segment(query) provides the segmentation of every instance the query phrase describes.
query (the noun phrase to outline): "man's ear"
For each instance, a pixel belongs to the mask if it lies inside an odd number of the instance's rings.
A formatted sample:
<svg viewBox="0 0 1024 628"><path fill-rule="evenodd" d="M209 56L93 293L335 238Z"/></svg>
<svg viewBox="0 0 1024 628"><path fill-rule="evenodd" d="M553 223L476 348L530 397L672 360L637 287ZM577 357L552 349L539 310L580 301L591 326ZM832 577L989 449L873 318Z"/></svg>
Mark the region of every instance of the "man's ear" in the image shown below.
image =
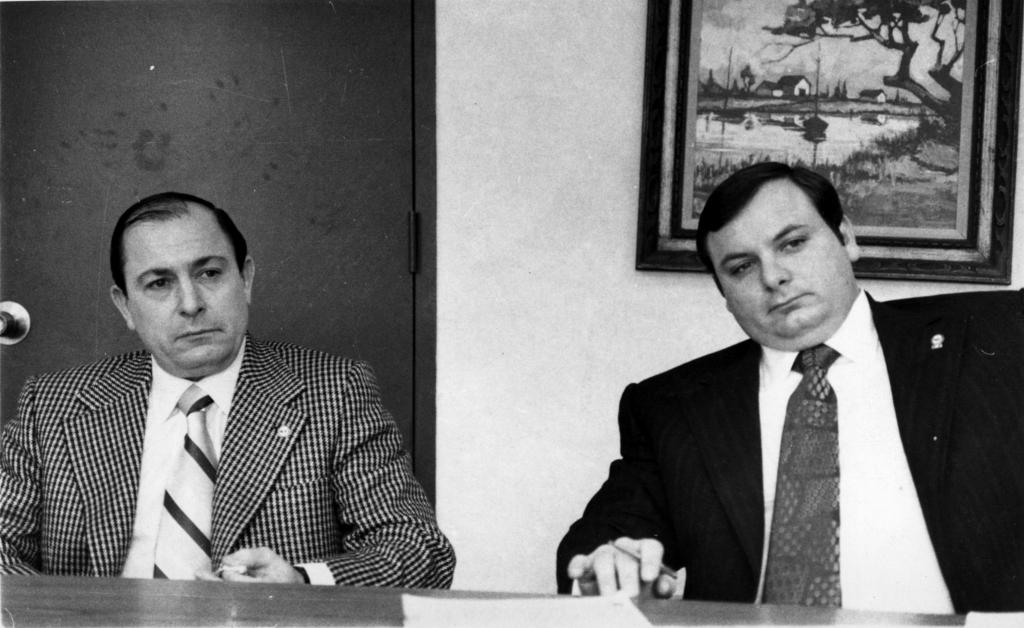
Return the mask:
<svg viewBox="0 0 1024 628"><path fill-rule="evenodd" d="M128 329L134 331L135 328L130 311L127 304L127 295L118 286L114 285L110 289L110 295L114 304L124 319Z"/></svg>
<svg viewBox="0 0 1024 628"><path fill-rule="evenodd" d="M857 243L853 225L848 216L844 216L839 226L840 233L842 237L843 245L846 250L849 259L851 263L860 259L861 253L859 246Z"/></svg>
<svg viewBox="0 0 1024 628"><path fill-rule="evenodd" d="M251 293L255 272L255 266L254 261L251 256L247 256L243 263L241 275L243 280L247 304L251 304Z"/></svg>

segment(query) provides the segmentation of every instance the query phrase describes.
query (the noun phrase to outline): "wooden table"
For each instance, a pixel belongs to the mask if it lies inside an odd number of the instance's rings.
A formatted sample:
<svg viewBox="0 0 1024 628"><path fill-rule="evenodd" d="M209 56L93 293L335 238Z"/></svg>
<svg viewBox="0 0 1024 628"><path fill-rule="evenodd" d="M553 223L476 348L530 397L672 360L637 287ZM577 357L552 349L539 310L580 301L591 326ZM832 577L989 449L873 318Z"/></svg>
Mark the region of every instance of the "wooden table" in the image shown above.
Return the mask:
<svg viewBox="0 0 1024 628"><path fill-rule="evenodd" d="M464 599L503 599L521 597L555 597L459 591L437 591L349 587L322 587L303 585L264 585L200 582L42 576L6 576L0 579L1 625L15 627L42 626L401 626L403 621L401 593ZM641 612L655 625L761 624L818 625L867 624L890 625L963 625L964 616L917 615L738 604L652 600L639 603Z"/></svg>

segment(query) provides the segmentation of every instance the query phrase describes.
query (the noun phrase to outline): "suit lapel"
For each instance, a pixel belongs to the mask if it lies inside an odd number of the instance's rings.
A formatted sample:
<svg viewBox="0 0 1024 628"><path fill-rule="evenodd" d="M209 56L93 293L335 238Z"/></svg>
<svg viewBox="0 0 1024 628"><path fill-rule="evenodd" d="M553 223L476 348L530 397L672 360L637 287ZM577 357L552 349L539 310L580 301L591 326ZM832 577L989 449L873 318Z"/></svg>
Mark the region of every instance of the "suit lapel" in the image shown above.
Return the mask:
<svg viewBox="0 0 1024 628"><path fill-rule="evenodd" d="M899 429L910 468L923 505L927 507L941 491L952 410L950 395L963 352L966 324L964 318L935 316L931 313L904 312L871 300L872 312L886 361ZM760 349L754 342L745 342L741 355L715 372L706 373L693 389L679 395L680 415L693 418L691 424L712 483L741 543L755 576L760 571L764 538L764 504L758 397Z"/></svg>
<svg viewBox="0 0 1024 628"><path fill-rule="evenodd" d="M760 348L752 340L741 344L741 356L717 372L707 373L692 393L681 395L681 416L693 417L691 425L712 483L739 539L754 574L759 573L764 535L764 506L758 401Z"/></svg>
<svg viewBox="0 0 1024 628"><path fill-rule="evenodd" d="M306 423L307 417L292 405L304 387L302 381L287 368L266 345L249 337L227 424L214 498L212 551L215 563L230 550L265 500Z"/></svg>
<svg viewBox="0 0 1024 628"><path fill-rule="evenodd" d="M896 415L903 446L922 506L928 506L942 489L953 406L951 398L954 382L963 354L966 332L966 318L954 316L941 316L931 313L905 312L891 306L871 300L872 313L885 358Z"/></svg>
<svg viewBox="0 0 1024 628"><path fill-rule="evenodd" d="M124 365L79 393L77 410L64 421L65 436L74 473L82 496L86 531L94 576L114 576L120 573L131 539L138 487L148 394L151 380L150 357L146 354L133 354Z"/></svg>

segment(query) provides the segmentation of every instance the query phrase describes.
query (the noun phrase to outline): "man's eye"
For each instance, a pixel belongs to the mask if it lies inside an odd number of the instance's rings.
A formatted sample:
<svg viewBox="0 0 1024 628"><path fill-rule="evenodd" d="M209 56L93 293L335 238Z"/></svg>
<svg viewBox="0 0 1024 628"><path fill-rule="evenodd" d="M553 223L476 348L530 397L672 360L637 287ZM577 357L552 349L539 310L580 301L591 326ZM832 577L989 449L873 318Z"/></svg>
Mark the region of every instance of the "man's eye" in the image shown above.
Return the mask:
<svg viewBox="0 0 1024 628"><path fill-rule="evenodd" d="M783 248L788 250L799 249L806 241L806 237L799 237L784 241Z"/></svg>
<svg viewBox="0 0 1024 628"><path fill-rule="evenodd" d="M729 269L729 274L733 276L739 276L746 272L753 265L749 262L744 262L734 266Z"/></svg>
<svg viewBox="0 0 1024 628"><path fill-rule="evenodd" d="M213 278L217 277L222 274L222 270L215 268L209 268L203 270L200 274L201 277L206 278Z"/></svg>
<svg viewBox="0 0 1024 628"><path fill-rule="evenodd" d="M169 281L165 278L161 278L150 281L146 285L146 289L157 289L157 290L165 288L169 285Z"/></svg>

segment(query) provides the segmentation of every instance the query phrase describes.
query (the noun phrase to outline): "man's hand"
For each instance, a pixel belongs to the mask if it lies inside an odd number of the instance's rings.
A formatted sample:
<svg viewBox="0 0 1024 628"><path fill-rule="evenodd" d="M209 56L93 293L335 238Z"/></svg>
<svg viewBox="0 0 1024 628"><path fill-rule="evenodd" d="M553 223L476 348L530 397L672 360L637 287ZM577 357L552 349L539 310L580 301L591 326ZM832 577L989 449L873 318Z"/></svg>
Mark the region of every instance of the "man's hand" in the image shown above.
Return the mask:
<svg viewBox="0 0 1024 628"><path fill-rule="evenodd" d="M641 557L639 561L626 553L615 548L611 543L600 546L588 555L577 555L572 558L567 567L568 576L578 582L580 592L584 595L611 595L621 590L634 597L643 593L661 598L669 598L675 590L675 580L659 572L664 551L662 544L654 539L633 539L623 536L613 543Z"/></svg>
<svg viewBox="0 0 1024 628"><path fill-rule="evenodd" d="M223 558L219 572L219 576L209 571L197 572L197 578L203 580L222 580L231 582L294 583L303 583L304 579L294 567L275 552L268 547L241 549Z"/></svg>

